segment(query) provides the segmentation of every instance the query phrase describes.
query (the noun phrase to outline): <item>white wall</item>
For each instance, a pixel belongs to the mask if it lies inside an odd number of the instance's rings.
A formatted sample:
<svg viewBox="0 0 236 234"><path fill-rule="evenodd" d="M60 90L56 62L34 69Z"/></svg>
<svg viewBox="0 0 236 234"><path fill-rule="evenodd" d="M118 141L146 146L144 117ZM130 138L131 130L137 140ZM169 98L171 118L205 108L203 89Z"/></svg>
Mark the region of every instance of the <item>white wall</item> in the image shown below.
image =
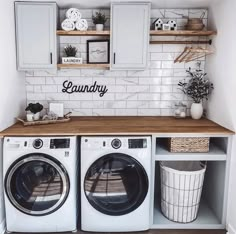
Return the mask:
<svg viewBox="0 0 236 234"><path fill-rule="evenodd" d="M6 128L15 122L14 118L20 115L26 103L25 90L24 76L16 71L15 46L14 21L14 6L13 1L9 0L1 1L0 14L0 50L1 54L0 59L0 120L0 131ZM4 221L4 210L2 198L2 186L0 182L0 234L2 231L2 225ZM2 181L2 146L2 142L0 142L0 181Z"/></svg>
<svg viewBox="0 0 236 234"><path fill-rule="evenodd" d="M212 56L209 56L207 62L207 70L210 79L214 82L215 88L214 92L209 103L209 118L226 127L236 130L236 69L235 71L236 63L236 46L235 42L236 36L236 26L235 28L236 16L235 12L236 6L236 0L226 0L212 6L209 11L209 19L210 27L215 29L218 31L218 35L214 39L214 45L216 49L216 53ZM227 222L229 226L230 234L236 233L236 188L235 184L236 172L236 141L234 137L230 181L229 192L228 215Z"/></svg>

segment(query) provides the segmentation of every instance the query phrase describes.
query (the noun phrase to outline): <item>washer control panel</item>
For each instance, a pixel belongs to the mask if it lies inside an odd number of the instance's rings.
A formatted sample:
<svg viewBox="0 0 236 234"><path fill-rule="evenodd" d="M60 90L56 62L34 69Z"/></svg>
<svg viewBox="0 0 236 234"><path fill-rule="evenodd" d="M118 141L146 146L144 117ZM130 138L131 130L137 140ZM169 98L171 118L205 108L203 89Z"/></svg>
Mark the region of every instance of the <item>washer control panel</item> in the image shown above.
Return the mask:
<svg viewBox="0 0 236 234"><path fill-rule="evenodd" d="M35 139L33 142L33 146L35 149L39 149L42 148L43 144L43 143L42 139Z"/></svg>
<svg viewBox="0 0 236 234"><path fill-rule="evenodd" d="M139 138L141 139L128 139L128 145L130 149L139 148L147 148L147 139L143 139Z"/></svg>
<svg viewBox="0 0 236 234"><path fill-rule="evenodd" d="M66 138L61 138L63 139L51 139L50 142L50 149L61 149L70 148L70 139Z"/></svg>

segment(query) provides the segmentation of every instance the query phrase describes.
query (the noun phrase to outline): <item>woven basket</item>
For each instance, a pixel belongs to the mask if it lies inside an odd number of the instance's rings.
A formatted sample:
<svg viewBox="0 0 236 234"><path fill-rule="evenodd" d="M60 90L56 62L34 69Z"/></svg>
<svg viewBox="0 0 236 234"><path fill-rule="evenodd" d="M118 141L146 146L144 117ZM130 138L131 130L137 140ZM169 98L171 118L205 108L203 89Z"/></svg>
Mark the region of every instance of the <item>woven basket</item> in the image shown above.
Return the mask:
<svg viewBox="0 0 236 234"><path fill-rule="evenodd" d="M205 152L209 152L209 137L176 137L172 138L169 138L168 141L168 147L170 152L176 152L174 153L185 152L194 153L196 152L201 153Z"/></svg>

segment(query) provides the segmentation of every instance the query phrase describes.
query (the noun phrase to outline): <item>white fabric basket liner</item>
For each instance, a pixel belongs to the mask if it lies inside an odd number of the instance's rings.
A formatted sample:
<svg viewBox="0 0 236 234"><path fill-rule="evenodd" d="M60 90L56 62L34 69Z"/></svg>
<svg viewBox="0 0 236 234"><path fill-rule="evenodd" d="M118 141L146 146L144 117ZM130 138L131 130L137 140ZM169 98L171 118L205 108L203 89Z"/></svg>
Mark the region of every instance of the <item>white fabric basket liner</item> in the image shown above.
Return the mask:
<svg viewBox="0 0 236 234"><path fill-rule="evenodd" d="M166 162L160 162L161 172L161 206L163 214L169 219L176 222L186 223L191 222L196 219L198 211L201 195L206 167L206 165L198 161L190 162L177 162L170 161Z"/></svg>

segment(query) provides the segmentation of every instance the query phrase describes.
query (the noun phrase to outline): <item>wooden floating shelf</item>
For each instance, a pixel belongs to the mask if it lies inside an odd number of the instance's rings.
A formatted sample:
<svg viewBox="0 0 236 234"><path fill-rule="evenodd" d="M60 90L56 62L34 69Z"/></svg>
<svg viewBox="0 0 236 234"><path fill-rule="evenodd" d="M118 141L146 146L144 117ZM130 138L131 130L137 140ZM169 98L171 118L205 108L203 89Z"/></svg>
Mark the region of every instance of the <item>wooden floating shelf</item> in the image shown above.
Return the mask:
<svg viewBox="0 0 236 234"><path fill-rule="evenodd" d="M110 35L110 31L94 31L96 30L88 31L71 31L57 30L57 35L66 36L108 36Z"/></svg>
<svg viewBox="0 0 236 234"><path fill-rule="evenodd" d="M195 31L185 30L169 31L161 31L151 30L150 33L151 36L210 36L217 35L217 32L215 31Z"/></svg>
<svg viewBox="0 0 236 234"><path fill-rule="evenodd" d="M68 69L71 68L85 68L94 69L92 68L97 69L106 69L104 68L108 69L110 68L110 64L58 64L57 67L60 68Z"/></svg>
<svg viewBox="0 0 236 234"><path fill-rule="evenodd" d="M217 32L215 31L194 31L186 30L168 31L161 31L151 30L150 33L151 36L210 36L217 35ZM110 32L109 30L103 31L97 31L93 30L89 31L71 31L57 30L57 35L66 36L110 36Z"/></svg>

